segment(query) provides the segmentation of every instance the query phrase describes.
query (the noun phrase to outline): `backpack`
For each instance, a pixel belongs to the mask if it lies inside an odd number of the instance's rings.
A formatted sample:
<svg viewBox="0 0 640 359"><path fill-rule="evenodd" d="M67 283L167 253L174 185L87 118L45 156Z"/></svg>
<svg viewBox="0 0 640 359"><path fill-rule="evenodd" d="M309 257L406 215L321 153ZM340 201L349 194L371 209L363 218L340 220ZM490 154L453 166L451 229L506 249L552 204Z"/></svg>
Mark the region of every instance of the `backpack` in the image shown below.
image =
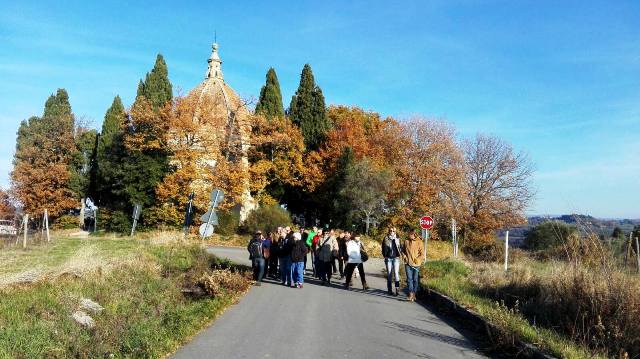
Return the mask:
<svg viewBox="0 0 640 359"><path fill-rule="evenodd" d="M263 256L262 249L262 245L260 241L253 241L249 244L249 248L248 248L250 256L253 259L258 258L262 258Z"/></svg>

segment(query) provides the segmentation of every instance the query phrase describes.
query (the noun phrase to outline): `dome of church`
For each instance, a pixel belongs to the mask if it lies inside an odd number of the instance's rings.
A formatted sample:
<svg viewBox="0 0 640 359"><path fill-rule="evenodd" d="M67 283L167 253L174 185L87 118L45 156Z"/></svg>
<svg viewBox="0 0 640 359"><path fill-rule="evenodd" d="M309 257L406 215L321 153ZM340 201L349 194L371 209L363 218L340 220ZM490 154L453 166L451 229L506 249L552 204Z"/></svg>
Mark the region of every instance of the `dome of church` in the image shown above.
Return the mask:
<svg viewBox="0 0 640 359"><path fill-rule="evenodd" d="M250 114L245 102L238 95L224 80L221 66L222 62L218 53L218 43L213 43L212 52L208 60L208 67L204 81L189 92L189 97L193 96L197 101L196 117L200 117L199 122L203 123L202 132L199 137L208 139L199 142L209 145L194 145L193 150L199 153L199 166L201 171L215 172L216 158L221 154L231 161L239 161L243 170L248 172L249 165L247 155L251 131ZM247 179L239 208L241 221L245 219L248 214L255 206L255 202L250 195L248 178ZM210 185L203 180L198 180L193 186L209 187Z"/></svg>

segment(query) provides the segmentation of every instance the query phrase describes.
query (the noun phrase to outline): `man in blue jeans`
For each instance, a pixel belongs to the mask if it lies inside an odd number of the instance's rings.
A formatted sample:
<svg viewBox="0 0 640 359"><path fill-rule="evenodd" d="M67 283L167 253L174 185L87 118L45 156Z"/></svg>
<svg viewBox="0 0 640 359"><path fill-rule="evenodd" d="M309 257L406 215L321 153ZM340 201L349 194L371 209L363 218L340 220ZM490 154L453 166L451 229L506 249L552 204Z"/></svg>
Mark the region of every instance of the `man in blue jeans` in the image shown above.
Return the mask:
<svg viewBox="0 0 640 359"><path fill-rule="evenodd" d="M304 283L304 257L305 259L307 254L308 248L307 250L306 242L302 240L302 237L299 232L293 233L294 244L292 250L291 256L292 266L292 288L294 285L298 288L302 288Z"/></svg>
<svg viewBox="0 0 640 359"><path fill-rule="evenodd" d="M410 232L408 239L404 243L401 250L401 255L404 262L407 279L408 293L409 291L408 301L412 302L415 301L419 285L419 272L421 267L424 262L424 250L423 243L415 233L416 232Z"/></svg>
<svg viewBox="0 0 640 359"><path fill-rule="evenodd" d="M398 296L398 293L400 281L399 273L400 263L400 241L396 233L396 229L392 227L389 230L388 235L384 237L382 244L382 253L385 262L387 273L387 282L388 294ZM395 294L392 290L392 276L395 280Z"/></svg>
<svg viewBox="0 0 640 359"><path fill-rule="evenodd" d="M265 263L263 244L263 237L261 231L257 231L249 243L247 247L252 262L253 276L256 281L255 285L260 286L264 275Z"/></svg>

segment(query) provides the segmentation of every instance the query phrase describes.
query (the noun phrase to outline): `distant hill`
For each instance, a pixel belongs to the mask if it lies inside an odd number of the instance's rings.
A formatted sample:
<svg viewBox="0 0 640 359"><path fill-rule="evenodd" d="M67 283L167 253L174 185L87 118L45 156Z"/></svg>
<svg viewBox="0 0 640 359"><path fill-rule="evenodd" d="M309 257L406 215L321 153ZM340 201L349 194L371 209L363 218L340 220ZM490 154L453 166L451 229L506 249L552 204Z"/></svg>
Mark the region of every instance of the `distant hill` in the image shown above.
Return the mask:
<svg viewBox="0 0 640 359"><path fill-rule="evenodd" d="M555 216L534 216L528 217L528 224L501 230L498 234L500 238L504 238L504 232L509 229L510 241L515 247L521 245L527 230L536 225L546 221L552 220L561 221L578 227L581 231L585 232L594 233L605 238L610 236L615 227L620 227L626 235L632 231L634 226L640 225L640 219L601 219L589 215L575 214L567 214Z"/></svg>

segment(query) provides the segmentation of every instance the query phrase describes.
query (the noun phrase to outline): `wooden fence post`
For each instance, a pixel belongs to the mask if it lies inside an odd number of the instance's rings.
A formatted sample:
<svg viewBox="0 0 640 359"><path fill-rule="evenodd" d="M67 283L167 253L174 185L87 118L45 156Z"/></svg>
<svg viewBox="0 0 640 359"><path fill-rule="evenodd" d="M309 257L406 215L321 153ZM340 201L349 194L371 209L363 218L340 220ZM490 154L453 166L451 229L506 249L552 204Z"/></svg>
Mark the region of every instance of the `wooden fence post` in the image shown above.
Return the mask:
<svg viewBox="0 0 640 359"><path fill-rule="evenodd" d="M50 242L50 233L49 228L48 215L48 211L49 210L45 209L45 219L44 223L46 231L47 242Z"/></svg>
<svg viewBox="0 0 640 359"><path fill-rule="evenodd" d="M635 237L636 248L637 266L638 271L640 274L640 249L638 243L639 245L638 237Z"/></svg>
<svg viewBox="0 0 640 359"><path fill-rule="evenodd" d="M24 225L23 232L23 249L26 249L27 244L28 226L28 221L29 215L25 213L23 221Z"/></svg>
<svg viewBox="0 0 640 359"><path fill-rule="evenodd" d="M505 236L505 255L504 266L504 270L507 271L508 269L508 259L509 241L509 231L506 231Z"/></svg>

